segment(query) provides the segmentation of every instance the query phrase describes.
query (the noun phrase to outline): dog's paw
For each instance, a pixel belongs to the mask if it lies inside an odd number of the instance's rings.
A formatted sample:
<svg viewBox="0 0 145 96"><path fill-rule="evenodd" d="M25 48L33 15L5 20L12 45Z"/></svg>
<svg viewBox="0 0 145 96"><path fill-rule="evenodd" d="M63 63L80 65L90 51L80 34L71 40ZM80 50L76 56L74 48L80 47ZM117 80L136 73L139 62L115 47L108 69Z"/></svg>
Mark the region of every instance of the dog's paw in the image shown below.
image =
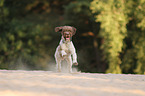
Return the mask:
<svg viewBox="0 0 145 96"><path fill-rule="evenodd" d="M78 62L73 62L73 65L77 66L78 64Z"/></svg>
<svg viewBox="0 0 145 96"><path fill-rule="evenodd" d="M61 70L57 70L57 72L61 72Z"/></svg>
<svg viewBox="0 0 145 96"><path fill-rule="evenodd" d="M64 60L67 55L65 54L61 54L62 61L63 60Z"/></svg>
<svg viewBox="0 0 145 96"><path fill-rule="evenodd" d="M62 57L68 54L63 50L61 52Z"/></svg>

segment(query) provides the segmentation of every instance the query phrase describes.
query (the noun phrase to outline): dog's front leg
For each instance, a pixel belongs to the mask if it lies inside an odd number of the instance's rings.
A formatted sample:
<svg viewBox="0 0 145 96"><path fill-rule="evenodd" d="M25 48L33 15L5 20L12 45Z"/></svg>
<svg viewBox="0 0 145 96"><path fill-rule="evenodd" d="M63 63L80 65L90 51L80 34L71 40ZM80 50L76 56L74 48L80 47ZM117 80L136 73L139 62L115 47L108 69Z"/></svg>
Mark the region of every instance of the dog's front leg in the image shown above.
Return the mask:
<svg viewBox="0 0 145 96"><path fill-rule="evenodd" d="M69 65L68 64L69 70L69 72L72 73L72 62L71 55L67 58L66 59L66 60Z"/></svg>
<svg viewBox="0 0 145 96"><path fill-rule="evenodd" d="M65 44L60 44L60 47L61 51L60 52L62 57L63 57L68 54L65 52L66 46Z"/></svg>
<svg viewBox="0 0 145 96"><path fill-rule="evenodd" d="M77 56L75 48L72 42L71 41L70 48L71 53L73 60L73 65L78 65L77 58Z"/></svg>
<svg viewBox="0 0 145 96"><path fill-rule="evenodd" d="M63 49L61 52L61 56L63 57L67 55L67 54Z"/></svg>
<svg viewBox="0 0 145 96"><path fill-rule="evenodd" d="M78 65L76 52L75 51L72 55L73 59L73 65Z"/></svg>

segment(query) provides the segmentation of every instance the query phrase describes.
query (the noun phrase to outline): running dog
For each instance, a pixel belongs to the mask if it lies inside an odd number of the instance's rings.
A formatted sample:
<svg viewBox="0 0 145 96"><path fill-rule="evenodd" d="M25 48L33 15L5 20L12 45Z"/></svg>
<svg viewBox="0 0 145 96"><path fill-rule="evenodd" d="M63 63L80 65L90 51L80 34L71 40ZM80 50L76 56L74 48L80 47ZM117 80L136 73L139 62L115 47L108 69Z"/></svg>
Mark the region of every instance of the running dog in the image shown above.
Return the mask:
<svg viewBox="0 0 145 96"><path fill-rule="evenodd" d="M59 26L61 27L56 27L55 30L55 32L60 32L62 35L60 42L57 48L56 47L55 57L56 63L56 67L58 72L61 72L61 61L65 59L69 65L69 71L71 74L72 70L72 65L78 65L76 51L72 41L71 40L72 36L75 35L76 31L76 28L75 28L71 26ZM72 58L71 56L72 54Z"/></svg>

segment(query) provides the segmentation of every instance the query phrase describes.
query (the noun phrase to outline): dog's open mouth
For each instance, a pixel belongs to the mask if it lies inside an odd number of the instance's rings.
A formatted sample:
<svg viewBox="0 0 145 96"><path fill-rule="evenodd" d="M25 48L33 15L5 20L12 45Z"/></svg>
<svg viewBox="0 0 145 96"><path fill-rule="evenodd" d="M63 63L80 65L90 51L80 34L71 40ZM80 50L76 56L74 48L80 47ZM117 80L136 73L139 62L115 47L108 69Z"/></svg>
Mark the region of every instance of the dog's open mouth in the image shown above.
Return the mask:
<svg viewBox="0 0 145 96"><path fill-rule="evenodd" d="M70 40L70 37L68 36L67 35L66 40Z"/></svg>
<svg viewBox="0 0 145 96"><path fill-rule="evenodd" d="M64 38L66 41L70 41L71 37L71 33L70 35L69 32L64 32Z"/></svg>
<svg viewBox="0 0 145 96"><path fill-rule="evenodd" d="M66 36L64 37L66 41L69 41L70 40L70 36Z"/></svg>

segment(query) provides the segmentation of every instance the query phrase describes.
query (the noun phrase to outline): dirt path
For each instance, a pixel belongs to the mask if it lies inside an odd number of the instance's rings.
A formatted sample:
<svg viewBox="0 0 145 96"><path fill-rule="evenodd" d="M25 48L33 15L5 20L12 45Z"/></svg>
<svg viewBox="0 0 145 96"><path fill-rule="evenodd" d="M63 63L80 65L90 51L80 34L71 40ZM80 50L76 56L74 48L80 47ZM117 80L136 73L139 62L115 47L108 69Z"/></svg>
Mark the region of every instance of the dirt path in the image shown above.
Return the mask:
<svg viewBox="0 0 145 96"><path fill-rule="evenodd" d="M47 71L24 71L0 70L0 96L145 96L145 75L132 75L112 74L100 74L82 73L77 74L63 73L58 73Z"/></svg>

